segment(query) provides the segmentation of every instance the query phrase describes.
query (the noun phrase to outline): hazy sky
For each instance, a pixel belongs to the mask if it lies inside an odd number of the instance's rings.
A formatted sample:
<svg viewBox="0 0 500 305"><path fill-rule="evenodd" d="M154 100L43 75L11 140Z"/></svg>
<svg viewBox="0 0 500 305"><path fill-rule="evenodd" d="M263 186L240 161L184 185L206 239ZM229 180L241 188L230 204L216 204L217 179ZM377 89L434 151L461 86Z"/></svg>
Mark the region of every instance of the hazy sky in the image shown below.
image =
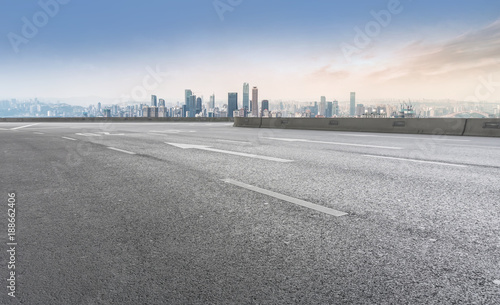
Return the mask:
<svg viewBox="0 0 500 305"><path fill-rule="evenodd" d="M304 1L276 0L150 0L146 1L48 0L34 1L2 0L0 4L0 98L99 97L106 99L148 101L151 93L171 101L183 101L184 89L192 89L194 94L208 96L214 92L219 100L225 100L229 91L242 92L243 81L258 87L260 99L307 100L314 101L325 95L328 100L348 100L350 91L357 91L358 101L384 98L401 99L414 98L500 101L500 0L455 1L395 0L315 0Z"/></svg>

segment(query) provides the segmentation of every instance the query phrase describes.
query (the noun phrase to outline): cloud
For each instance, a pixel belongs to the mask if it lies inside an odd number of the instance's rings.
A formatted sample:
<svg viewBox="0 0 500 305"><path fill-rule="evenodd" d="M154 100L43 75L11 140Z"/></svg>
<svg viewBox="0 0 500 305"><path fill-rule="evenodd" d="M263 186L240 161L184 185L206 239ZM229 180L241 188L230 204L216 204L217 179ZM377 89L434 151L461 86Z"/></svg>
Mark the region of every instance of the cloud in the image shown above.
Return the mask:
<svg viewBox="0 0 500 305"><path fill-rule="evenodd" d="M459 75L466 76L473 74L492 72L500 67L500 19L491 24L478 30L468 32L440 44L426 44L422 41L415 41L395 53L395 58L391 61L386 63L384 68L373 72L367 76L371 79L381 81L402 78L410 78L412 79L458 77Z"/></svg>
<svg viewBox="0 0 500 305"><path fill-rule="evenodd" d="M321 80L340 80L347 79L350 75L349 71L343 70L332 70L332 65L327 65L311 73L310 76L311 78Z"/></svg>

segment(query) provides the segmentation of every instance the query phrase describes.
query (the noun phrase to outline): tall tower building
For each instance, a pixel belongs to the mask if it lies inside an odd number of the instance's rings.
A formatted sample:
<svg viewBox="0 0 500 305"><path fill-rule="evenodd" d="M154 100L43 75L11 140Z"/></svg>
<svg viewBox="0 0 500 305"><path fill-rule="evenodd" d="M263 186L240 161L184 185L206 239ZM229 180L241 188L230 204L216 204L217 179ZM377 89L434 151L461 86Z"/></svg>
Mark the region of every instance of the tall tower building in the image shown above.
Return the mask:
<svg viewBox="0 0 500 305"><path fill-rule="evenodd" d="M245 108L249 111L250 111L249 98L249 85L248 83L244 83L243 86L243 108Z"/></svg>
<svg viewBox="0 0 500 305"><path fill-rule="evenodd" d="M185 92L185 105L189 105L190 98L192 95L192 90L188 89L186 89Z"/></svg>
<svg viewBox="0 0 500 305"><path fill-rule="evenodd" d="M265 110L269 111L269 101L267 100L263 100L261 106L261 114L260 116L262 117Z"/></svg>
<svg viewBox="0 0 500 305"><path fill-rule="evenodd" d="M152 107L156 107L157 105L157 96L155 95L151 95L151 105Z"/></svg>
<svg viewBox="0 0 500 305"><path fill-rule="evenodd" d="M258 117L259 113L258 112L258 89L257 87L253 87L252 92L252 99L251 108L252 116L254 117Z"/></svg>
<svg viewBox="0 0 500 305"><path fill-rule="evenodd" d="M325 116L326 116L326 98L325 96L321 96L321 99L319 104L318 115Z"/></svg>
<svg viewBox="0 0 500 305"><path fill-rule="evenodd" d="M227 117L234 117L233 112L238 109L237 102L238 96L236 92L232 92L228 93L228 104Z"/></svg>
<svg viewBox="0 0 500 305"><path fill-rule="evenodd" d="M215 94L214 94L210 96L210 100L209 107L210 109L214 109L215 107Z"/></svg>
<svg viewBox="0 0 500 305"><path fill-rule="evenodd" d="M158 106L160 107L161 106L165 107L165 100L163 99L159 99Z"/></svg>
<svg viewBox="0 0 500 305"><path fill-rule="evenodd" d="M195 117L196 111L196 95L191 95L189 99L189 105L188 103L187 111L189 111L189 117Z"/></svg>
<svg viewBox="0 0 500 305"><path fill-rule="evenodd" d="M202 110L202 101L201 97L198 97L196 100L196 114L200 113Z"/></svg>
<svg viewBox="0 0 500 305"><path fill-rule="evenodd" d="M355 116L356 112L355 97L355 92L351 92L350 95L350 116Z"/></svg>

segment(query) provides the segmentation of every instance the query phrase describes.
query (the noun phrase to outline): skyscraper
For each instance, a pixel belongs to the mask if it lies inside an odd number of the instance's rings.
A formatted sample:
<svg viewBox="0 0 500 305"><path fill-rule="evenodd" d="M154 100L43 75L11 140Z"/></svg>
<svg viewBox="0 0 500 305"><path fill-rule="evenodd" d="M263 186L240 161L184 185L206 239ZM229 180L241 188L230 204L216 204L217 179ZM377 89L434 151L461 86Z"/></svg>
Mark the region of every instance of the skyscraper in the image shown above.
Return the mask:
<svg viewBox="0 0 500 305"><path fill-rule="evenodd" d="M214 94L210 96L210 100L209 107L210 109L214 109L215 107L215 94Z"/></svg>
<svg viewBox="0 0 500 305"><path fill-rule="evenodd" d="M192 95L192 90L188 89L186 89L185 92L185 105L189 105L190 98Z"/></svg>
<svg viewBox="0 0 500 305"><path fill-rule="evenodd" d="M333 111L333 103L331 102L327 102L326 112L325 117L329 118L332 117Z"/></svg>
<svg viewBox="0 0 500 305"><path fill-rule="evenodd" d="M248 83L244 83L243 86L243 108L245 108L249 111L250 111L249 98L249 85Z"/></svg>
<svg viewBox="0 0 500 305"><path fill-rule="evenodd" d="M251 108L252 116L254 117L258 117L259 114L258 109L258 89L257 87L253 87L252 92L252 99Z"/></svg>
<svg viewBox="0 0 500 305"><path fill-rule="evenodd" d="M355 96L355 92L351 92L350 95L350 116L354 116L356 113Z"/></svg>
<svg viewBox="0 0 500 305"><path fill-rule="evenodd" d="M339 114L339 106L338 101L334 100L333 102L332 115L338 116Z"/></svg>
<svg viewBox="0 0 500 305"><path fill-rule="evenodd" d="M325 116L326 116L326 98L325 96L321 96L321 100L319 104L318 115Z"/></svg>
<svg viewBox="0 0 500 305"><path fill-rule="evenodd" d="M195 117L196 111L196 95L191 95L189 98L189 103L187 109L188 112L189 110L189 117Z"/></svg>
<svg viewBox="0 0 500 305"><path fill-rule="evenodd" d="M157 96L155 95L151 95L151 105L152 107L156 107L157 105Z"/></svg>
<svg viewBox="0 0 500 305"><path fill-rule="evenodd" d="M261 115L259 116L263 116L264 111L267 110L269 111L269 101L267 100L263 100L261 106Z"/></svg>
<svg viewBox="0 0 500 305"><path fill-rule="evenodd" d="M199 96L196 100L196 110L195 108L196 114L199 114L202 110L202 100Z"/></svg>
<svg viewBox="0 0 500 305"><path fill-rule="evenodd" d="M161 106L165 107L165 100L163 99L159 99L158 106L160 107Z"/></svg>
<svg viewBox="0 0 500 305"><path fill-rule="evenodd" d="M233 112L238 109L237 103L238 95L236 92L232 92L228 93L228 106L227 117L234 117Z"/></svg>

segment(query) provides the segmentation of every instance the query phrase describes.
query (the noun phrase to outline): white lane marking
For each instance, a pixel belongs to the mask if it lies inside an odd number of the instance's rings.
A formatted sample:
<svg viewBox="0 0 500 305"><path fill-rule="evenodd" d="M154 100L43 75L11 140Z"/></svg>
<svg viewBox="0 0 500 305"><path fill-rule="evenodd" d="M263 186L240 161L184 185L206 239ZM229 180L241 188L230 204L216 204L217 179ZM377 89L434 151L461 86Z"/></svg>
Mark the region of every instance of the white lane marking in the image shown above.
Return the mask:
<svg viewBox="0 0 500 305"><path fill-rule="evenodd" d="M282 200L302 206L311 209L331 215L338 217L338 216L342 216L347 215L347 213L319 205L299 199L295 198L282 194L271 191L254 186L243 183L235 180L229 179L223 179L224 182L232 184L243 188L263 194Z"/></svg>
<svg viewBox="0 0 500 305"><path fill-rule="evenodd" d="M12 128L9 129L11 130L15 130L29 127L34 126L40 124L38 123L34 124L27 125L21 126L20 126Z"/></svg>
<svg viewBox="0 0 500 305"><path fill-rule="evenodd" d="M339 142L335 142L319 141L303 139L283 138L278 138L266 137L264 138L275 140L291 142L302 142L313 143L330 144L346 146L351 146L362 147L373 148L394 149L398 150L403 148L400 147L384 146L369 145L363 144L358 144Z"/></svg>
<svg viewBox="0 0 500 305"><path fill-rule="evenodd" d="M116 135L119 136L126 135L122 133L120 134L112 134L108 132L97 132L101 134L114 136Z"/></svg>
<svg viewBox="0 0 500 305"><path fill-rule="evenodd" d="M135 155L136 153L120 149L112 147L106 147L109 149L125 153L132 155Z"/></svg>
<svg viewBox="0 0 500 305"><path fill-rule="evenodd" d="M85 136L87 137L96 136L100 137L101 135L93 133L76 133L76 135Z"/></svg>
<svg viewBox="0 0 500 305"><path fill-rule="evenodd" d="M210 148L209 146L199 145L185 144L175 143L171 143L165 142L165 143L179 148L186 149L196 149L215 152L240 156L253 158L266 160L278 162L293 162L293 160L284 159L265 156L259 155L250 154L238 152L222 150L218 149Z"/></svg>
<svg viewBox="0 0 500 305"><path fill-rule="evenodd" d="M73 140L71 141L76 141L76 139L68 137L61 137L64 139Z"/></svg>
<svg viewBox="0 0 500 305"><path fill-rule="evenodd" d="M450 141L469 142L470 140L452 139L436 138L432 138L438 136L434 135L426 135L431 137L421 137L423 138L415 137L393 136L373 135L368 135L348 134L337 134L335 135L345 136L364 137L374 137L393 138L407 139L424 140L433 140Z"/></svg>
<svg viewBox="0 0 500 305"><path fill-rule="evenodd" d="M475 148L485 148L496 149L500 149L500 147L496 146L489 146L473 145L467 145L451 144L445 144L443 145L450 146L466 147Z"/></svg>
<svg viewBox="0 0 500 305"><path fill-rule="evenodd" d="M251 144L250 142L240 141L228 140L222 139L218 139L215 141L220 142L236 143L241 144Z"/></svg>
<svg viewBox="0 0 500 305"><path fill-rule="evenodd" d="M42 135L45 133L39 132L32 132L35 134Z"/></svg>
<svg viewBox="0 0 500 305"><path fill-rule="evenodd" d="M465 165L458 164L439 162L431 161L427 161L414 159L410 159L393 157L382 156L372 155L364 155L362 156L377 158L389 159L396 160L412 162L424 163L433 164L443 165L459 167L468 167Z"/></svg>
<svg viewBox="0 0 500 305"><path fill-rule="evenodd" d="M149 133L161 133L165 134L174 133L194 133L197 131L191 130L150 130Z"/></svg>

